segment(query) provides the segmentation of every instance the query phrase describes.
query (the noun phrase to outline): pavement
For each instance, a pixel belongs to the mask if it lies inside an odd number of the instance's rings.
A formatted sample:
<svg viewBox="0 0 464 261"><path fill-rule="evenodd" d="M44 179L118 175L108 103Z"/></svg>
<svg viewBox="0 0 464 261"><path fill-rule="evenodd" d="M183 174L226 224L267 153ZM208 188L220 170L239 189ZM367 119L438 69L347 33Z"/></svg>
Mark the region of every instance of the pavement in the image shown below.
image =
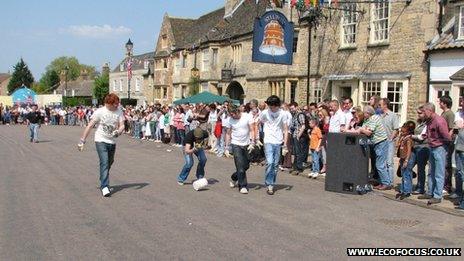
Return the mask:
<svg viewBox="0 0 464 261"><path fill-rule="evenodd" d="M98 188L98 160L94 144L89 140L83 152L78 152L76 145L83 129L78 127L58 126L43 126L40 130L40 143L29 143L26 126L0 126L0 258L5 260L224 260L308 260L347 259L347 247L463 247L464 219L458 216L389 199L380 193L372 193L362 196L326 192L321 181L279 173L275 195L269 197L263 184L264 172L263 167L252 167L248 173L250 193L245 196L228 187L229 176L234 169L233 161L209 155L205 172L210 184L207 190L195 192L190 184L179 186L175 180L183 164L181 149L165 145L139 141L125 136L119 137L115 160L110 177L113 193L110 198L103 198ZM191 183L194 177L194 169L187 182Z"/></svg>

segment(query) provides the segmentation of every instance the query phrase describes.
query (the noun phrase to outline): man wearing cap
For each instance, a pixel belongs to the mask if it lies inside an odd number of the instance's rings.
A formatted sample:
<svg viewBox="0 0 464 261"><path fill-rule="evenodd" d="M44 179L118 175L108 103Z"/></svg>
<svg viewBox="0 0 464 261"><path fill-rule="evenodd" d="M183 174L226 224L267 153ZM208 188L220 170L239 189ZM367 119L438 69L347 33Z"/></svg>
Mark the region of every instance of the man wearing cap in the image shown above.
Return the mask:
<svg viewBox="0 0 464 261"><path fill-rule="evenodd" d="M207 159L204 151L207 144L206 143L209 136L207 131L203 130L199 127L198 127L187 133L183 143L184 149L183 155L184 153L185 164L182 169L177 179L178 185L183 185L189 174L194 163L193 156L194 153L197 157L199 162L197 167L196 174L196 178L200 179L204 177L205 173L204 169L206 164Z"/></svg>
<svg viewBox="0 0 464 261"><path fill-rule="evenodd" d="M373 187L379 190L392 190L392 180L387 170L386 163L387 159L388 147L388 136L384 126L381 119L379 115L376 115L373 107L369 105L366 105L363 110L365 119L364 123L361 128L359 128L358 132L365 135L369 137L372 143L376 158L375 161L375 167L379 173L380 183L377 187Z"/></svg>
<svg viewBox="0 0 464 261"><path fill-rule="evenodd" d="M267 192L270 196L274 194L274 186L276 179L281 152L281 148L284 156L288 151L287 147L288 131L287 117L282 111L280 107L281 105L281 101L279 97L275 95L271 95L266 101L268 108L262 111L259 118L262 125L263 123L264 141L264 148L266 160L265 179L265 184L267 187Z"/></svg>
<svg viewBox="0 0 464 261"><path fill-rule="evenodd" d="M246 195L248 193L246 172L249 168L250 163L248 153L253 147L256 142L256 135L253 127L254 121L252 115L248 113L241 112L238 106L232 104L229 107L229 114L230 116L227 121L223 123L224 127L227 128L225 140L226 148L225 154L229 156L229 145L230 143L233 154L236 171L231 175L230 187L233 188L238 184L239 192Z"/></svg>

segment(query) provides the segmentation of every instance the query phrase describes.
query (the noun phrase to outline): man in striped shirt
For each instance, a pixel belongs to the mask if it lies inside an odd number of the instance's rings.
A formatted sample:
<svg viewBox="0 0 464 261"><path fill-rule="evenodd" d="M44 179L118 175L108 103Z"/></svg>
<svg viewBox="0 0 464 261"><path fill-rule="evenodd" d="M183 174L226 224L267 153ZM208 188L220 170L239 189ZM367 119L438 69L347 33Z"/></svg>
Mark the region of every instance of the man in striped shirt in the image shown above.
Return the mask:
<svg viewBox="0 0 464 261"><path fill-rule="evenodd" d="M375 114L375 110L372 106L366 105L363 110L365 119L363 126L359 129L359 133L363 134L369 137L373 145L376 157L375 166L379 174L380 182L379 186L373 187L379 190L388 190L392 189L392 179L388 172L386 165L387 160L388 148L388 135L382 122L380 116Z"/></svg>

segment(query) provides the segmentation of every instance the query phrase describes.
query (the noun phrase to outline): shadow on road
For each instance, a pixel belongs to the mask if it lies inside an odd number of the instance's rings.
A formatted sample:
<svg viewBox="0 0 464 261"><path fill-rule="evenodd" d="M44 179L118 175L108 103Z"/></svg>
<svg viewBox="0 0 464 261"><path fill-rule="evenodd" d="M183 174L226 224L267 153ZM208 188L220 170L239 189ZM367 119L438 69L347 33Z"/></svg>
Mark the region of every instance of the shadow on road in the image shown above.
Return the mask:
<svg viewBox="0 0 464 261"><path fill-rule="evenodd" d="M137 190L141 189L150 184L148 183L130 183L132 184L127 184L111 186L111 193L114 194L122 190L126 189L133 188Z"/></svg>
<svg viewBox="0 0 464 261"><path fill-rule="evenodd" d="M291 185L281 184L278 184L274 185L274 191L283 190L292 190L293 186ZM262 184L252 183L248 183L248 188L250 189L259 190L263 188L266 188L266 186Z"/></svg>

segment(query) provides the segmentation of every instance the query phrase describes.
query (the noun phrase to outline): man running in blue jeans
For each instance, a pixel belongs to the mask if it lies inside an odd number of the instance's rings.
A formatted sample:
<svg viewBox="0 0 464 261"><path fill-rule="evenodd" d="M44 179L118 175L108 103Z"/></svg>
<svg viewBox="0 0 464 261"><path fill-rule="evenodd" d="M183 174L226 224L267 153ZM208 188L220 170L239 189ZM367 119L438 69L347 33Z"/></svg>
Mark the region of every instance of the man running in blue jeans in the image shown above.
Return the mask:
<svg viewBox="0 0 464 261"><path fill-rule="evenodd" d="M231 147L233 154L236 171L231 175L230 187L232 188L236 187L238 182L239 193L244 194L248 194L246 171L249 169L250 163L248 154L253 148L256 142L256 136L253 129L254 120L251 114L240 111L239 107L235 105L229 105L229 112L230 116L227 121L223 123L223 127L227 128L225 141L226 147L225 155L229 157L229 144Z"/></svg>
<svg viewBox="0 0 464 261"><path fill-rule="evenodd" d="M177 179L178 185L184 185L184 183L187 178L194 163L193 154L195 154L199 161L196 172L196 178L200 179L204 177L205 173L204 169L206 164L207 159L204 151L207 144L206 143L209 136L208 132L198 127L193 130L189 131L186 135L183 146L184 150L183 152L185 163Z"/></svg>
<svg viewBox="0 0 464 261"><path fill-rule="evenodd" d="M114 161L114 157L116 148L116 138L124 132L124 117L119 105L119 97L115 94L112 93L107 95L104 100L105 106L102 107L96 110L94 114L92 115L91 120L85 129L78 145L78 149L82 151L88 135L95 124L99 124L95 133L95 143L100 162L100 187L103 197L110 197L109 180L109 171Z"/></svg>
<svg viewBox="0 0 464 261"><path fill-rule="evenodd" d="M41 114L38 110L37 111L38 107L37 105L32 105L31 109L32 109L25 117L28 127L29 125L30 135L30 142L38 143L38 130L43 120L43 116Z"/></svg>
<svg viewBox="0 0 464 261"><path fill-rule="evenodd" d="M282 148L282 154L284 155L288 153L287 144L288 134L287 115L280 109L281 101L279 97L275 95L271 95L266 101L268 108L262 111L259 117L261 124L263 124L264 140L264 148L266 160L265 179L265 184L267 187L267 194L272 195L274 194L274 187L276 180L277 172Z"/></svg>

